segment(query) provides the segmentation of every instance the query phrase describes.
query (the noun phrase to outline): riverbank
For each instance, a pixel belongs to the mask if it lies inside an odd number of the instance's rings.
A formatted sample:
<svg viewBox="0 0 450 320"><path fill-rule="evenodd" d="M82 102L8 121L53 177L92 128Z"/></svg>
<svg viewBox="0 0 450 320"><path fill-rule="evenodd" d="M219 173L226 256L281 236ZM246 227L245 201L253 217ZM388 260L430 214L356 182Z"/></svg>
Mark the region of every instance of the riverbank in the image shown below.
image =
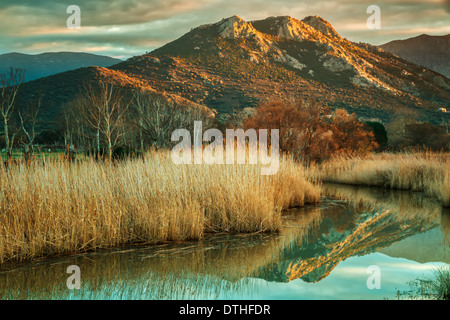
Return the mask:
<svg viewBox="0 0 450 320"><path fill-rule="evenodd" d="M281 212L289 207L302 206L306 203L317 203L320 199L320 187L308 181L303 167L285 156L281 158L278 174L271 176L262 176L260 165L174 165L168 152L151 152L145 159L131 159L112 164L88 160L72 163L57 160L44 163L20 164L0 169L0 262L26 260L41 257L85 251L136 243L160 243L166 241L177 241L201 239L204 233L239 233L274 232L279 229L281 222Z"/></svg>
<svg viewBox="0 0 450 320"><path fill-rule="evenodd" d="M341 157L330 160L318 165L312 165L308 170L309 177L323 182L330 182L354 185L374 186L387 188L417 191L423 191L428 195L439 199L444 207L450 207L450 154L448 153L417 151L418 152L390 153L385 153L371 154L365 157Z"/></svg>
<svg viewBox="0 0 450 320"><path fill-rule="evenodd" d="M153 244L171 241L199 240L207 233L245 233L276 232L280 229L282 211L288 208L302 206L307 203L318 203L321 195L320 181L417 191L421 191L440 200L444 206L450 206L450 157L447 153L417 152L396 154L382 153L369 155L365 157L339 158L305 168L288 157L281 157L279 172L275 175L268 176L261 175L261 165L174 165L168 151L148 153L146 159L129 159L112 164L86 159L72 163L56 159L44 162L34 162L30 165L18 164L0 170L0 262L25 260L139 243Z"/></svg>

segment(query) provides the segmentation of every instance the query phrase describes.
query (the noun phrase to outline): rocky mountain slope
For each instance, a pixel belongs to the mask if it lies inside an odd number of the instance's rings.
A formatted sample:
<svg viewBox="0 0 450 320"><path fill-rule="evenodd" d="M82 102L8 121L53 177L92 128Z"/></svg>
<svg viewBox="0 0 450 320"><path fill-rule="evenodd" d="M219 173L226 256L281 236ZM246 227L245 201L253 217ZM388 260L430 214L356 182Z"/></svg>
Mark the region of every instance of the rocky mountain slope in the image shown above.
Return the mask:
<svg viewBox="0 0 450 320"><path fill-rule="evenodd" d="M398 40L392 41L380 46L384 50L394 54L408 61L425 67L440 73L450 78L450 35L440 36L433 36L422 34L423 35L403 40Z"/></svg>
<svg viewBox="0 0 450 320"><path fill-rule="evenodd" d="M18 53L9 53L0 55L0 74L12 67L17 68L22 68L26 70L25 81L29 81L59 73L84 67L92 66L107 67L122 62L122 60L100 55L96 55L87 53L65 52L49 52L40 54L33 55Z"/></svg>
<svg viewBox="0 0 450 320"><path fill-rule="evenodd" d="M145 88L181 97L185 100L217 110L220 116L240 108L253 107L266 100L298 98L307 98L335 107L344 107L362 117L376 117L386 121L396 108L407 107L418 109L423 119L439 122L448 115L436 110L446 105L450 99L450 80L440 74L406 61L369 44L355 43L341 37L328 22L317 16L307 17L301 21L288 16L272 17L262 20L248 22L234 16L212 24L199 26L178 39L145 55L137 56L108 68L85 68L33 81L23 87L23 99L42 89L46 94L46 102L56 114L60 105L72 98L81 83L91 81L97 76L119 85L137 89Z"/></svg>

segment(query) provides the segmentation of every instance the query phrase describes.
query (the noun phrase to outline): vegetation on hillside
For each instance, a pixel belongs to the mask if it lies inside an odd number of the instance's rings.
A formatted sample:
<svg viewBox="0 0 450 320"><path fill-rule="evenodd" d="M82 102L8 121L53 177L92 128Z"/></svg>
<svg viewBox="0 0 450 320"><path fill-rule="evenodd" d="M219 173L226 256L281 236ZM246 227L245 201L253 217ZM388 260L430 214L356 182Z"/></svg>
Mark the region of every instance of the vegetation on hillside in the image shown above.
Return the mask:
<svg viewBox="0 0 450 320"><path fill-rule="evenodd" d="M450 100L448 79L437 73L405 61L374 46L354 43L339 36L328 22L318 17L310 17L301 21L288 17L273 17L258 21L246 22L236 16L216 23L195 28L178 39L144 55L133 57L110 68L89 67L66 72L27 83L22 86L19 100L25 103L42 90L44 107L40 116L41 120L46 120L45 124L40 123L42 129L54 129L58 118L62 113L61 106L73 100L80 92L80 87L102 81L134 91L144 91L156 93L170 100L176 100L183 104L199 104L218 111L220 116L239 108L254 107L266 101L288 100L293 97L316 101L323 105L328 104L332 109L343 108L360 117L386 119L398 108L414 108L422 111L421 119L436 124L449 119L449 114L437 111Z"/></svg>

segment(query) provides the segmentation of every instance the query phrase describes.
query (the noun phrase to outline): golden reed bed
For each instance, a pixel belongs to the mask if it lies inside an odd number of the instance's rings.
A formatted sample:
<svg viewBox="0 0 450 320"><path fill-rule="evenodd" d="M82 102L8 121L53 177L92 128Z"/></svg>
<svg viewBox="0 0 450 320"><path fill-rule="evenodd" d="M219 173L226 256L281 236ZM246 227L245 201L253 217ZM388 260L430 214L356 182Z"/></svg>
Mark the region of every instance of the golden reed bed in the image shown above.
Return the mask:
<svg viewBox="0 0 450 320"><path fill-rule="evenodd" d="M201 238L207 232L267 232L279 230L282 210L289 207L318 202L320 198L320 187L307 180L302 166L285 157L281 157L279 170L276 175L268 176L261 175L260 165L174 165L168 152L152 152L144 159L131 159L113 164L93 161L88 159L78 162L51 161L44 164L18 165L0 169L0 263L10 260L14 261L134 243L156 243Z"/></svg>
<svg viewBox="0 0 450 320"><path fill-rule="evenodd" d="M389 153L372 154L365 157L344 157L336 158L318 165L314 165L309 168L308 174L311 178L323 181L357 185L375 186L388 188L418 191L423 191L427 194L437 198L441 201L443 206L450 207L450 154L448 153L417 151L393 154Z"/></svg>

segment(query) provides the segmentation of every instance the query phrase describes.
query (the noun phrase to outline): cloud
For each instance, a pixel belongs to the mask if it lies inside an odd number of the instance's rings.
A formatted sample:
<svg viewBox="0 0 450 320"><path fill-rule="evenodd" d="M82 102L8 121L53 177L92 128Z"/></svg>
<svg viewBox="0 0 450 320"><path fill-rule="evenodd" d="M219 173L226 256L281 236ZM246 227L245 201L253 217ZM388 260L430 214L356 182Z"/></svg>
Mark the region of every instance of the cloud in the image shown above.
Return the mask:
<svg viewBox="0 0 450 320"><path fill-rule="evenodd" d="M203 24L215 22L235 14L246 20L255 20L278 15L288 15L300 19L310 15L318 15L328 20L341 35L353 41L380 44L398 38L412 37L411 30L429 30L436 34L448 33L448 15L450 7L450 0L387 0L380 2L369 0L326 1L288 0L269 1L265 0L125 0L63 0L59 1L49 0L1 0L0 5L0 52L19 51L29 53L63 50L65 51L106 48L95 52L110 55L130 56L145 53L178 38L192 28ZM382 26L381 30L368 30L366 26L367 15L366 10L370 4L377 4L381 7ZM67 6L77 4L81 10L81 30L67 30L66 21L70 15L66 13Z"/></svg>

